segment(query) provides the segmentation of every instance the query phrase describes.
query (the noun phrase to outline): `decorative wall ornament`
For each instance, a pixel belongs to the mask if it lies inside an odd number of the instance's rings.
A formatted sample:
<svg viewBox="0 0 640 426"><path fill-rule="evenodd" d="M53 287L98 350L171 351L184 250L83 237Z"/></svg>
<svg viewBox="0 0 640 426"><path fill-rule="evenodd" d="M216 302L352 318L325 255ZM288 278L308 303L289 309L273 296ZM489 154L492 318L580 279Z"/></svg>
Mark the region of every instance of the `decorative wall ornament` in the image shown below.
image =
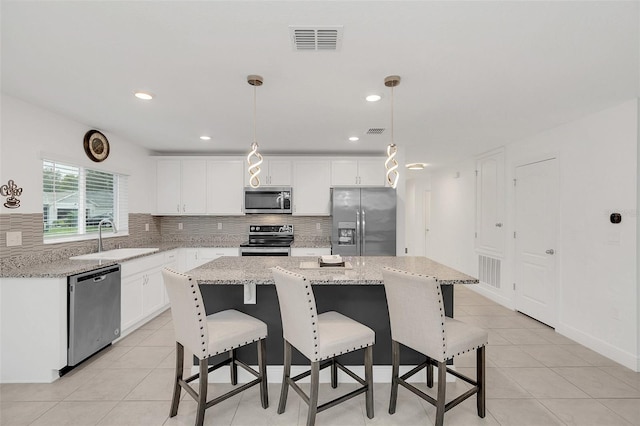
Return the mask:
<svg viewBox="0 0 640 426"><path fill-rule="evenodd" d="M260 166L263 161L263 157L258 151L258 144L256 138L256 87L263 85L263 78L258 75L249 75L247 78L248 84L254 87L253 108L253 141L251 145L251 150L247 157L248 171L250 175L250 179L249 183L252 188L258 188L260 185L259 173L260 175ZM256 162L252 164L252 157L255 157Z"/></svg>
<svg viewBox="0 0 640 426"><path fill-rule="evenodd" d="M22 194L23 189L18 187L13 180L9 180L7 184L0 187L0 195L7 197L6 201L3 205L7 208L14 209L20 207L20 201L17 197Z"/></svg>
<svg viewBox="0 0 640 426"><path fill-rule="evenodd" d="M97 130L89 130L84 137L83 144L86 155L94 162L100 162L105 160L108 156L110 152L110 146L106 136Z"/></svg>
<svg viewBox="0 0 640 426"><path fill-rule="evenodd" d="M386 174L386 178L389 185L395 189L397 185L399 177L398 167L398 163L395 158L397 154L397 147L394 141L394 87L400 84L400 76L387 76L384 81L385 86L391 87L391 142L387 148L387 158L385 162Z"/></svg>

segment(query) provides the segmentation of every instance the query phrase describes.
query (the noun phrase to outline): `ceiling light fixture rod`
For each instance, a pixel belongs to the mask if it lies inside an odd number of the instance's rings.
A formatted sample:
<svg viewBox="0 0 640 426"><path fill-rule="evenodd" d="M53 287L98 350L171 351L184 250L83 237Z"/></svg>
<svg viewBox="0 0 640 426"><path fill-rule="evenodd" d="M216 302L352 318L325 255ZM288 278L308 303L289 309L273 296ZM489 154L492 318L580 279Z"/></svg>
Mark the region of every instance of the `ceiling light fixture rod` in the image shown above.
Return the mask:
<svg viewBox="0 0 640 426"><path fill-rule="evenodd" d="M249 75L247 78L248 83L253 86L254 90L253 109L253 141L251 145L251 150L247 157L248 169L250 176L249 184L253 188L258 188L260 184L259 176L260 172L260 166L263 161L263 157L258 151L258 145L256 135L256 87L263 85L263 77L256 75ZM252 157L255 157L256 162L252 164Z"/></svg>

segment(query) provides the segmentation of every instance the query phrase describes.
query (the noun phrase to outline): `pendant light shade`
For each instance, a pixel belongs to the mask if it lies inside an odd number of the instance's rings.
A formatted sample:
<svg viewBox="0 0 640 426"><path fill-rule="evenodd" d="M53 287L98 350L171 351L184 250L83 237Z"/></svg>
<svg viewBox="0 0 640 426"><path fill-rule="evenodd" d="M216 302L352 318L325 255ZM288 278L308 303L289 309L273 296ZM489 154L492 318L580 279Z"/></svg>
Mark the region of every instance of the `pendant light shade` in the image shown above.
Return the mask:
<svg viewBox="0 0 640 426"><path fill-rule="evenodd" d="M248 84L252 85L254 89L253 108L253 141L251 145L251 149L247 157L248 171L250 178L249 183L252 188L258 188L260 185L259 175L261 171L260 166L263 161L263 157L258 151L258 144L256 138L256 87L263 85L263 77L256 75L249 75L247 78Z"/></svg>
<svg viewBox="0 0 640 426"><path fill-rule="evenodd" d="M394 87L400 84L400 76L387 76L384 81L385 86L391 87L391 142L387 147L387 152L386 150L387 157L385 162L386 176L387 183L394 189L397 187L399 176L398 167L398 163L396 159L397 151L397 147L394 141Z"/></svg>

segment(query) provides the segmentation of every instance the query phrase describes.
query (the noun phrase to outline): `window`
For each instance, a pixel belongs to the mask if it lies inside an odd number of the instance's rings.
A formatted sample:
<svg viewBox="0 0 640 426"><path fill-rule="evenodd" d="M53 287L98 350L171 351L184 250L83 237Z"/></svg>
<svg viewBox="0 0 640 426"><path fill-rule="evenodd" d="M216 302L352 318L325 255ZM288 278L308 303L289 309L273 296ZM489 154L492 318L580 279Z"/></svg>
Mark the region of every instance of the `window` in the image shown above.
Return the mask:
<svg viewBox="0 0 640 426"><path fill-rule="evenodd" d="M43 218L44 240L49 241L83 239L82 235L90 235L98 232L98 226L101 220L106 219L112 221L119 233L126 233L128 229L128 193L127 176L44 160L43 165ZM103 230L105 226L111 228L111 224L103 224Z"/></svg>

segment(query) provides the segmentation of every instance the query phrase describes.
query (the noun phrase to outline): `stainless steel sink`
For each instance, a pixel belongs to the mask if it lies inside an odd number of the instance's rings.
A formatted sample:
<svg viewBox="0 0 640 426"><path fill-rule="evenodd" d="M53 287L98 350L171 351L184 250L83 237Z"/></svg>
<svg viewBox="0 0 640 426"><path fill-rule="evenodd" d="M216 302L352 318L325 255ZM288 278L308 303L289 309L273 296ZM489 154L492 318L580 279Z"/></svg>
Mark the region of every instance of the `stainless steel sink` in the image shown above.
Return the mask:
<svg viewBox="0 0 640 426"><path fill-rule="evenodd" d="M159 248L123 248L119 249L116 249L94 253L77 256L70 257L70 259L75 260L121 260L132 257L155 252L159 250Z"/></svg>

